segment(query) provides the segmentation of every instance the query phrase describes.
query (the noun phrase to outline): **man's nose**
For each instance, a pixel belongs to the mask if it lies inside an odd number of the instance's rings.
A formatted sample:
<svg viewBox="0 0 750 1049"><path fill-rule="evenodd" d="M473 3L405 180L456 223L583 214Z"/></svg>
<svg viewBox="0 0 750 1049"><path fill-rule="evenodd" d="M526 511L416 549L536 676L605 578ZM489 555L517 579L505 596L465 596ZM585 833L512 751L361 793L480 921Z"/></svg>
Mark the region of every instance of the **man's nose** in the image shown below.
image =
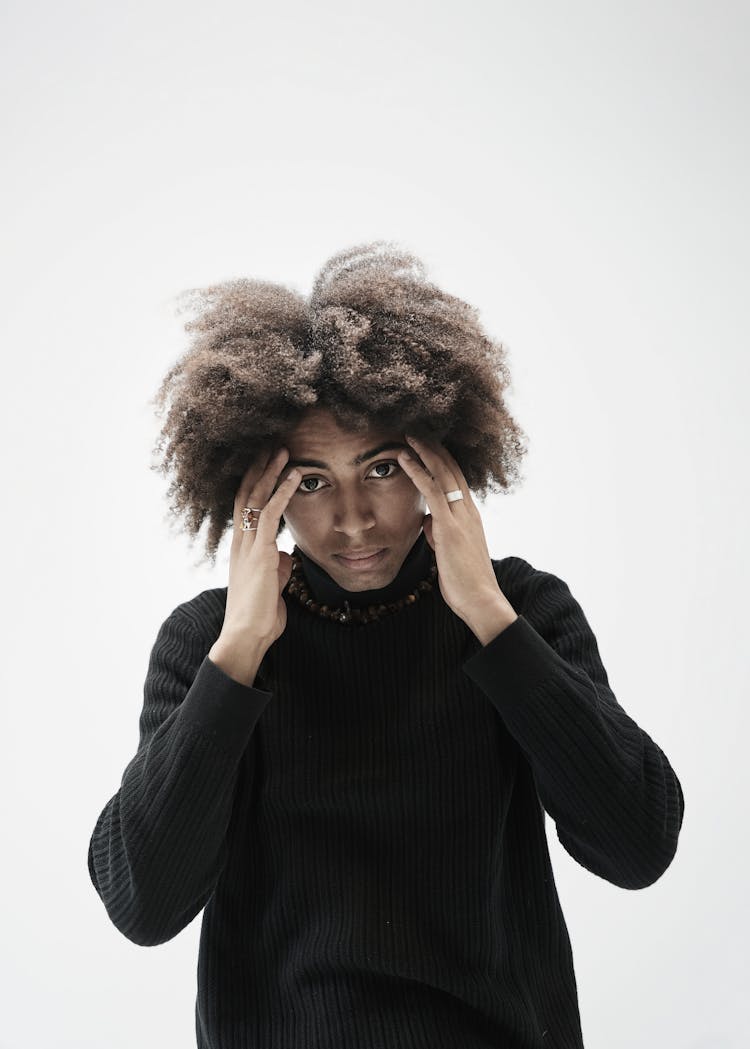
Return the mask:
<svg viewBox="0 0 750 1049"><path fill-rule="evenodd" d="M355 535L360 532L374 526L376 520L370 495L360 494L354 495L343 495L333 508L333 525L334 529L351 535Z"/></svg>

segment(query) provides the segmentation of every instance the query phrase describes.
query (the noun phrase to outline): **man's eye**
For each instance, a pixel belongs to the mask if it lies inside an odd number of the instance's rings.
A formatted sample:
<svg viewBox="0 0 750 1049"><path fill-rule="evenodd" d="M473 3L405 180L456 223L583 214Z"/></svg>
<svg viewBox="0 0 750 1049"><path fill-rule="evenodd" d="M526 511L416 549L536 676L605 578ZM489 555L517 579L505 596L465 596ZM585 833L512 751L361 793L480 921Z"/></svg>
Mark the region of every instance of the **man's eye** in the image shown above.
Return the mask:
<svg viewBox="0 0 750 1049"><path fill-rule="evenodd" d="M383 466L387 467L392 466L396 468L394 469L400 470L401 468L398 463L387 462L389 463L377 463L371 468L374 470L379 470ZM391 473L379 473L378 476L381 477L391 477L394 475Z"/></svg>
<svg viewBox="0 0 750 1049"><path fill-rule="evenodd" d="M401 469L400 464L395 461L383 461L376 464L371 468L371 473L380 467L395 466L395 472L390 472L386 474L377 474L374 479L392 479ZM309 482L324 481L320 477L311 475L302 479L296 491L302 494L314 494L322 490L325 484L321 487L309 488L301 487Z"/></svg>
<svg viewBox="0 0 750 1049"><path fill-rule="evenodd" d="M322 480L321 478L315 477L306 477L301 480L299 485L296 490L304 493L308 493L313 492L321 490L317 488L314 489L304 488L301 487L308 482L313 482Z"/></svg>

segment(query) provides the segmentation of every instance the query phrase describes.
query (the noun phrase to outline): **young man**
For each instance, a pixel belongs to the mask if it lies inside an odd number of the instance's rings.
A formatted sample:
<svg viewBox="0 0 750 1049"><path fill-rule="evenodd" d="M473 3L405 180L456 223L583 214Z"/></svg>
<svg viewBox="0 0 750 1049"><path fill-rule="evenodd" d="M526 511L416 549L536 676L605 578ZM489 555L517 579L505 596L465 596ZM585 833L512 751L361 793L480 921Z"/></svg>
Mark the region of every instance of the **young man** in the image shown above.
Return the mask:
<svg viewBox="0 0 750 1049"><path fill-rule="evenodd" d="M666 870L675 854L684 808L681 786L664 753L619 705L608 683L594 634L566 582L514 555L492 560L466 475L444 443L378 423L352 429L327 408L309 408L252 463L235 492L228 587L207 590L176 607L159 629L146 676L139 748L95 826L89 850L89 873L114 925L135 944L156 945L172 939L203 910L195 1012L198 1049L262 1046L266 1049L579 1049L583 1046L571 947L555 886L545 835L545 810L567 852L588 871L624 889L649 887ZM283 521L296 541L292 556L276 547Z"/></svg>

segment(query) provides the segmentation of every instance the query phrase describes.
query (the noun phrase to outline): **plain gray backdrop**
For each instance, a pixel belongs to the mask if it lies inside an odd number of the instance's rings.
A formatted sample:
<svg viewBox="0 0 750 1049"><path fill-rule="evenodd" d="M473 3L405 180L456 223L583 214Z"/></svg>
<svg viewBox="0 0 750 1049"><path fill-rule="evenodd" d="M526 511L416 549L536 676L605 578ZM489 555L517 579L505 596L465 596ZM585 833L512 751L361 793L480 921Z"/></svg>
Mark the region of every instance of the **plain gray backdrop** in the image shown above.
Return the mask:
<svg viewBox="0 0 750 1049"><path fill-rule="evenodd" d="M509 403L531 441L520 489L480 504L493 558L515 554L566 580L590 620L618 702L665 751L684 787L686 810L677 856L659 882L640 892L617 888L575 864L546 824L557 885L572 942L586 1049L738 1049L747 1043L747 790L748 222L750 95L748 5L717 2L353 2L258 4L174 2L24 4L15 1L2 14L2 406L4 575L2 783L3 853L2 1049L185 1049L193 1044L199 917L175 939L154 949L133 945L112 926L88 876L86 853L95 822L135 752L146 667L158 626L178 603L228 580L228 536L215 567L196 566L202 551L169 525L165 480L148 468L160 424L147 402L186 341L173 299L183 289L243 275L279 281L307 294L317 267L339 249L371 239L393 239L425 260L431 280L478 306L487 331L507 345L514 384Z"/></svg>

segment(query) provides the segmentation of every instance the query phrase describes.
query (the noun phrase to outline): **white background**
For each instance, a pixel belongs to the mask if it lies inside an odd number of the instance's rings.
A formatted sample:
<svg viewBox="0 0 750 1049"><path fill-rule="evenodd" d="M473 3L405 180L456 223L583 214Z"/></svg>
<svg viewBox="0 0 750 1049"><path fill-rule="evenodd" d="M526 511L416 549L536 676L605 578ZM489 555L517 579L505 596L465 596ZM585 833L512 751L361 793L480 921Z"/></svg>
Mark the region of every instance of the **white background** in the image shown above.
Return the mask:
<svg viewBox="0 0 750 1049"><path fill-rule="evenodd" d="M288 2L277 6L236 3L5 3L2 21L2 419L5 608L3 673L2 1049L182 1049L195 1044L193 1009L200 919L158 949L135 946L112 926L88 876L86 852L94 825L136 749L145 667L159 625L176 604L227 580L228 541L214 569L196 566L202 551L168 525L165 480L149 468L159 425L147 401L186 342L172 299L183 289L242 275L280 281L307 294L316 269L336 250L370 239L394 239L424 259L430 279L479 307L486 330L509 346L512 409L531 439L524 484L511 496L490 496L482 512L493 558L514 554L567 580L593 626L618 702L665 751L683 786L687 808L677 856L662 878L644 891L621 890L585 870L563 851L546 820L557 885L572 940L586 1049L737 1049L746 1043L747 929L747 505L749 79L747 5L716 2L416 3Z"/></svg>

